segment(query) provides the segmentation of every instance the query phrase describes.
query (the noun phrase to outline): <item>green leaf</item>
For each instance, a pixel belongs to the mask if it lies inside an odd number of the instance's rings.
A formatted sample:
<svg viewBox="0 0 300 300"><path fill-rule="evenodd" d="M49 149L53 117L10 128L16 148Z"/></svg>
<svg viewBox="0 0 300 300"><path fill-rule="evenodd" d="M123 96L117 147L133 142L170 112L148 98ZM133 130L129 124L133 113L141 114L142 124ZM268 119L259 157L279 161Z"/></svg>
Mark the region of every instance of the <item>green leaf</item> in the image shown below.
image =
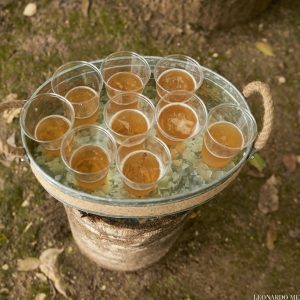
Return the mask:
<svg viewBox="0 0 300 300"><path fill-rule="evenodd" d="M256 42L255 45L257 49L265 55L268 56L275 56L273 52L273 50L271 46L270 45L270 44L263 42Z"/></svg>
<svg viewBox="0 0 300 300"><path fill-rule="evenodd" d="M266 165L266 163L264 159L257 153L252 156L254 157L249 160L250 165L251 165L256 168L259 172L261 172L265 169Z"/></svg>

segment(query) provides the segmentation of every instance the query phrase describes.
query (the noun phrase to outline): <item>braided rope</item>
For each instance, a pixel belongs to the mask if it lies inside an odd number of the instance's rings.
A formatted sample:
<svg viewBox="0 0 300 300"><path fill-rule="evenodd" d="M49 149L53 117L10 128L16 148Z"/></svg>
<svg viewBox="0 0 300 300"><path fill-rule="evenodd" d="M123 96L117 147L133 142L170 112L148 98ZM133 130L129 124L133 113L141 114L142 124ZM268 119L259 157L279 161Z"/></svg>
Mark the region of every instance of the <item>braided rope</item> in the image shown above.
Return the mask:
<svg viewBox="0 0 300 300"><path fill-rule="evenodd" d="M262 97L264 108L263 127L257 138L254 146L256 150L260 150L264 147L267 142L269 137L272 130L273 122L273 110L274 112L272 97L270 91L270 89L268 85L259 81L255 81L250 83L243 89L243 93L245 97L249 97L251 95L255 93L260 93Z"/></svg>
<svg viewBox="0 0 300 300"><path fill-rule="evenodd" d="M9 144L1 139L0 140L0 153L4 153L10 155L12 155L19 158L24 156L25 152L23 147L17 147ZM1 114L5 111L14 108L22 108L24 104L24 101L16 100L11 100L13 101L9 101L1 103L0 104L0 114Z"/></svg>

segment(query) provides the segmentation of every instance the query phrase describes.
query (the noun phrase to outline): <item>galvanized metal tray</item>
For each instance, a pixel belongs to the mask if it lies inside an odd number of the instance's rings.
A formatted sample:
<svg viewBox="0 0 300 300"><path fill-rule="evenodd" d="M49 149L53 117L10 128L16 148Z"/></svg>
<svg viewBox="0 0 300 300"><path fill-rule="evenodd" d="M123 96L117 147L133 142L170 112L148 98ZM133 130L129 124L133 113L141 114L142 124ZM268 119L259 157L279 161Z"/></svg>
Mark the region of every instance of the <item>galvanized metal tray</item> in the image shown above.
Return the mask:
<svg viewBox="0 0 300 300"><path fill-rule="evenodd" d="M79 190L72 183L72 179L65 169L62 163L58 161L47 163L40 157L37 145L33 142L22 132L22 141L28 161L33 172L40 183L53 197L65 204L83 211L100 215L121 218L144 218L168 215L187 210L204 203L222 190L235 179L242 167L255 150L255 146L251 145L247 148L224 170L211 170L202 162L200 152L202 139L199 135L187 143L187 147L173 163L171 172L160 183L156 192L145 198L135 198L122 188L122 183L113 169L109 175L108 184L103 189L90 193ZM247 102L241 93L226 79L209 69L203 67L204 75L204 81L197 93L204 102L208 110L217 105L224 102L235 103L249 109ZM266 110L268 102L272 108L269 92L267 87L261 83L257 82L248 84L244 93L260 92L263 96L266 113L264 127L255 144L260 148L264 145L268 137L272 123L272 109ZM155 102L156 96L155 83L152 76L144 91L145 95ZM51 77L37 89L32 96L51 91ZM152 70L160 57L145 57ZM101 106L107 101L104 89L100 95ZM100 67L103 60L92 61L95 66ZM100 123L104 120L99 118Z"/></svg>

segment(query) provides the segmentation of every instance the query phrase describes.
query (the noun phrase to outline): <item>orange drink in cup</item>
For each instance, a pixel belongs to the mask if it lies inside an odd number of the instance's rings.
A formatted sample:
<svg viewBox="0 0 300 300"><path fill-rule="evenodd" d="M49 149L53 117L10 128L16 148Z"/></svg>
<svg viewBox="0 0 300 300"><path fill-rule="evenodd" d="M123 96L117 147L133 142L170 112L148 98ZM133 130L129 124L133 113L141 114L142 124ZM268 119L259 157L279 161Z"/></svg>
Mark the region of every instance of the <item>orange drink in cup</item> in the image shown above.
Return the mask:
<svg viewBox="0 0 300 300"><path fill-rule="evenodd" d="M239 154L242 150L253 142L257 133L256 123L250 111L240 106L232 104L222 104L215 107L209 112L208 119L207 128L204 135L203 142L202 151L201 153L203 162L207 164L210 168L221 169L227 166L237 154Z"/></svg>
<svg viewBox="0 0 300 300"><path fill-rule="evenodd" d="M105 123L109 130L116 140L118 144L122 144L128 137L136 136L140 136L142 134L147 134L151 129L153 125L155 117L155 108L150 99L143 95L131 92L127 92L115 96L107 102L104 108L104 119ZM120 110L115 111L116 105L122 105L124 98L129 99L134 99L135 103L134 107L130 108L130 106L124 106L127 108Z"/></svg>
<svg viewBox="0 0 300 300"><path fill-rule="evenodd" d="M64 139L61 146L61 155L62 159L69 171L73 173L75 178L75 184L79 187L85 190L94 190L102 187L105 182L109 169L114 160L116 149L116 144L114 139L108 131L98 125L84 125L73 129Z"/></svg>
<svg viewBox="0 0 300 300"><path fill-rule="evenodd" d="M141 137L131 137L126 140L124 144L119 146L117 153L117 159L116 161L117 167L123 179L125 189L131 194L138 197L146 196L156 189L158 183L164 176L169 169L171 162L171 155L167 146L160 140L158 138L144 135L141 143ZM132 147L126 145L136 145Z"/></svg>
<svg viewBox="0 0 300 300"><path fill-rule="evenodd" d="M149 80L151 75L151 70L149 65L145 59L141 56L136 53L132 52L124 51L120 51L112 54L105 58L100 68L103 79L106 89L107 95L109 99L121 93L126 92L131 92L142 93L145 86Z"/></svg>
<svg viewBox="0 0 300 300"><path fill-rule="evenodd" d="M154 72L154 76L156 83L157 96L159 101L163 97L170 92L177 91L184 91L192 93L195 93L196 91L201 85L203 81L204 77L202 68L199 63L190 57L182 55L169 55L159 60L155 67Z"/></svg>
<svg viewBox="0 0 300 300"><path fill-rule="evenodd" d="M57 69L52 78L51 84L54 92L63 96L71 102L75 111L75 127L82 125L95 124L99 118L100 112L100 95L103 84L102 78L100 72L93 64L82 61L73 61L75 62L70 62L63 65Z"/></svg>
<svg viewBox="0 0 300 300"><path fill-rule="evenodd" d="M51 93L46 93L44 94L40 94L28 100L21 111L20 122L25 134L31 139L42 145L44 155L49 158L53 158L60 155L60 146L63 138L72 128L74 123L75 113L73 108L69 101L68 101L63 97L59 95Z"/></svg>
<svg viewBox="0 0 300 300"><path fill-rule="evenodd" d="M205 127L207 118L207 111L205 106L201 99L194 94L184 91L175 91L164 96L159 102L156 107L156 113L155 113L157 129L157 136L165 142L169 146L176 145L183 142L188 139L193 137L203 131ZM177 103L174 99L181 100ZM173 98L172 102L168 101Z"/></svg>

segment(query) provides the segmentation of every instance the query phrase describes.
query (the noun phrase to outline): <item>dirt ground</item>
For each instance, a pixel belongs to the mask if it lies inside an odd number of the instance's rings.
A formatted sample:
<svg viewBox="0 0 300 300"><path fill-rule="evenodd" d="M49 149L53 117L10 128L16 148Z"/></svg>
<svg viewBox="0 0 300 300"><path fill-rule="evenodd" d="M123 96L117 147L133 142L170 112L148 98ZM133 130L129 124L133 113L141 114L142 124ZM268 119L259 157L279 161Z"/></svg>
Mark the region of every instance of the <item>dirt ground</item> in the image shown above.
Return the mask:
<svg viewBox="0 0 300 300"><path fill-rule="evenodd" d="M296 0L274 1L268 10L250 23L212 33L189 30L176 34L152 36L145 25L136 22L129 10L123 9L123 1L94 1L88 17L83 17L80 1L39 0L37 13L31 17L22 16L26 1L0 1L0 94L2 102L15 92L17 99L25 99L62 63L72 60L91 60L98 59L118 50L125 49L149 55L162 55L174 53L181 53L194 57L202 64L220 73L231 81L241 90L245 84L253 80L260 80L270 85L275 105L275 123L270 141L261 154L268 166L260 173L247 164L235 182L213 200L199 208L197 216L189 221L184 232L167 256L159 262L145 270L129 273L113 272L99 268L80 253L72 238L63 207L60 203L48 196L34 178L26 163L7 162L2 155L0 169L0 299L45 299L40 294L45 294L47 299L64 299L54 286L38 269L26 272L17 271L17 260L29 257L38 257L47 248L65 248L57 263L60 275L71 291L71 299L253 299L254 294L300 294L300 165L300 102L298 90L300 90L300 2ZM261 205L270 198L263 187L273 174L276 178L270 193L275 204L264 214ZM252 97L250 102L257 119L261 117L262 106L258 97ZM273 56L266 55L257 49L256 42L268 43L272 47Z"/></svg>

